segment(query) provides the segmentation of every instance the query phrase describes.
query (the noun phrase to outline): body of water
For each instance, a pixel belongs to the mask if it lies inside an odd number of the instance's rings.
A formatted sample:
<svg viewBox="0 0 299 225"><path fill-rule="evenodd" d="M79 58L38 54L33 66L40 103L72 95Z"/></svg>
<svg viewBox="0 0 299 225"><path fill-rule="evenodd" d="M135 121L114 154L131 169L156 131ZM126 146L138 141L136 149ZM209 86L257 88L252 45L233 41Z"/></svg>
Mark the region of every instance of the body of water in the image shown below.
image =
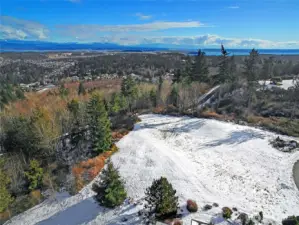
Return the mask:
<svg viewBox="0 0 299 225"><path fill-rule="evenodd" d="M299 55L299 49L257 49L260 54L271 55ZM230 54L231 55L249 55L251 49L227 49L227 50ZM206 54L211 56L214 55L221 55L221 50L219 49L202 49ZM187 54L191 55L197 55L197 53L196 51L192 51Z"/></svg>

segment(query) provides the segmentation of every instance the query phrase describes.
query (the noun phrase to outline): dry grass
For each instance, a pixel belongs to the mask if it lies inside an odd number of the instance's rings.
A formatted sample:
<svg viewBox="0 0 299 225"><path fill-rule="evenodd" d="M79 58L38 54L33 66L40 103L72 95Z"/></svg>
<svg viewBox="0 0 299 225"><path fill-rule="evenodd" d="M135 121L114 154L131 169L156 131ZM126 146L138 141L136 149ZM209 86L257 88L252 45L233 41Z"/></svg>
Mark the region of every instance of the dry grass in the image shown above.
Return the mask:
<svg viewBox="0 0 299 225"><path fill-rule="evenodd" d="M205 118L212 118L219 119L223 119L226 117L223 115L219 114L214 111L204 111L203 113L202 111L200 115Z"/></svg>
<svg viewBox="0 0 299 225"><path fill-rule="evenodd" d="M76 191L80 191L84 186L87 183L94 179L101 171L104 167L105 166L105 162L112 154L118 150L118 148L114 145L113 145L110 150L99 155L93 158L83 161L76 165L72 168L72 172L75 177L76 187Z"/></svg>

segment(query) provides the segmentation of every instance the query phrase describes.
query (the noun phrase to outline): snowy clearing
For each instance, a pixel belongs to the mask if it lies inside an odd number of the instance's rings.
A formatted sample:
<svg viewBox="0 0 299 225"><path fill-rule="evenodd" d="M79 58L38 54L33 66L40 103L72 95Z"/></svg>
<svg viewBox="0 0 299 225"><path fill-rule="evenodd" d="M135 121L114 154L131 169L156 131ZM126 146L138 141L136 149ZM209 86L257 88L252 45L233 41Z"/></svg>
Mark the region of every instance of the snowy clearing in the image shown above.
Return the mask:
<svg viewBox="0 0 299 225"><path fill-rule="evenodd" d="M294 80L290 79L292 80L282 80L282 85L276 85L270 84L270 80L265 81L267 82L261 81L259 81L260 86L261 85L264 85L265 84L267 88L274 88L272 87L281 88L287 90L288 88L293 87L295 83L294 84Z"/></svg>
<svg viewBox="0 0 299 225"><path fill-rule="evenodd" d="M142 121L136 125L134 130L117 143L119 150L112 158L115 165L119 167L120 172L126 182L126 186L129 196L135 200L136 206L127 203L113 210L104 209L96 204L92 198L94 194L90 189L91 185L86 186L80 193L72 197L64 196L55 201L48 200L41 204L12 219L8 224L72 225L79 224L141 224L137 214L142 207L142 200L146 188L151 184L153 180L162 176L167 177L177 191L181 206L184 206L189 198L197 201L198 205L202 207L206 204L218 203L219 207L206 212L201 211L193 214L183 213L184 224L190 224L191 218L204 220L214 213L220 211L223 206L236 207L240 211L253 215L262 210L265 218L280 223L282 219L290 215L299 214L299 191L296 187L292 174L293 165L299 158L299 152L291 153L283 153L271 147L268 141L278 135L258 129L213 120L184 117L174 117L148 114L141 116ZM128 222L121 222L123 218L127 218Z"/></svg>

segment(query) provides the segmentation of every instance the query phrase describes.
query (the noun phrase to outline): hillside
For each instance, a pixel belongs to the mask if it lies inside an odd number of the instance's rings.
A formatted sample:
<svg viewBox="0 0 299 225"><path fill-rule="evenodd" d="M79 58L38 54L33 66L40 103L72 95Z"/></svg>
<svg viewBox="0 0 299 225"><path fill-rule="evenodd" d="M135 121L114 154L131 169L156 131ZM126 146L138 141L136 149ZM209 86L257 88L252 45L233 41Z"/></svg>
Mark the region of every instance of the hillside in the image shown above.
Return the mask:
<svg viewBox="0 0 299 225"><path fill-rule="evenodd" d="M299 192L295 185L292 174L292 167L299 158L299 152L293 153L283 153L269 146L269 140L277 136L275 134L257 129L218 121L185 117L173 117L148 114L141 116L141 122L136 125L134 130L117 143L119 150L112 158L114 164L118 166L121 174L125 180L128 194L136 204L125 203L120 207L113 210L107 210L97 205L92 198L94 194L91 190L91 185L86 186L79 194L71 197L65 194L59 194L55 200L47 200L41 204L13 218L5 224L40 224L44 225L57 224L71 225L78 224L141 224L137 213L142 207L142 200L145 190L155 178L166 176L177 191L182 209L188 199L195 199L201 208L206 204L218 203L219 207L206 212L201 211L197 213L188 215L184 209L182 213L184 223L189 224L191 218L205 218L219 211L225 206L236 207L239 211L254 215L262 210L267 221L277 224L285 217L298 213L299 209Z"/></svg>

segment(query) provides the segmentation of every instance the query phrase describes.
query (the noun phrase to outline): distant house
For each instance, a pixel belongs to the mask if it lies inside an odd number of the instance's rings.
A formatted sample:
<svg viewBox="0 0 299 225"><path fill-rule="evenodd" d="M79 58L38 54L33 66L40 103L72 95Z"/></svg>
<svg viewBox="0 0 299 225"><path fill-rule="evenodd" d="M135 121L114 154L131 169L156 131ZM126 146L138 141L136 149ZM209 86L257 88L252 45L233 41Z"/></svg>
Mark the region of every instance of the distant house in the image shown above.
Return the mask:
<svg viewBox="0 0 299 225"><path fill-rule="evenodd" d="M65 57L70 56L73 54L71 53L62 53L61 56Z"/></svg>

